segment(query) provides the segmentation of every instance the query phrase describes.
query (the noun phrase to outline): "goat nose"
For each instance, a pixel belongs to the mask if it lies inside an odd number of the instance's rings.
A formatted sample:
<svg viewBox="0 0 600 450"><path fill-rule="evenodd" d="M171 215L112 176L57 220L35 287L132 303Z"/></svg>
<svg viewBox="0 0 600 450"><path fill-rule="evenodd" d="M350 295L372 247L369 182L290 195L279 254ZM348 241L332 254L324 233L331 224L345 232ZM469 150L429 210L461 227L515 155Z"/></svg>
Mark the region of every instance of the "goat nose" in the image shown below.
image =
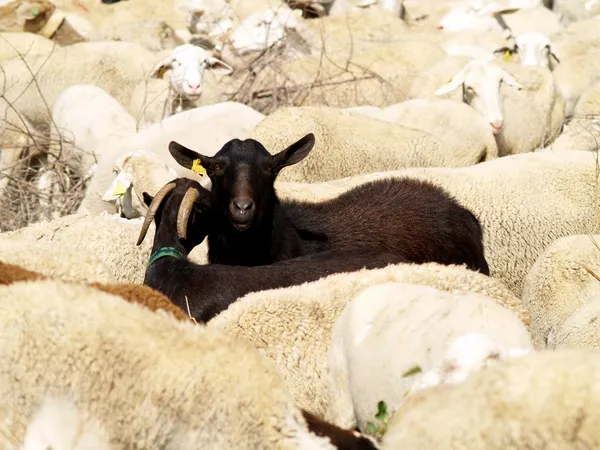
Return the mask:
<svg viewBox="0 0 600 450"><path fill-rule="evenodd" d="M243 198L239 199L234 199L234 207L238 210L242 212L245 212L250 210L253 206L253 201L249 198Z"/></svg>

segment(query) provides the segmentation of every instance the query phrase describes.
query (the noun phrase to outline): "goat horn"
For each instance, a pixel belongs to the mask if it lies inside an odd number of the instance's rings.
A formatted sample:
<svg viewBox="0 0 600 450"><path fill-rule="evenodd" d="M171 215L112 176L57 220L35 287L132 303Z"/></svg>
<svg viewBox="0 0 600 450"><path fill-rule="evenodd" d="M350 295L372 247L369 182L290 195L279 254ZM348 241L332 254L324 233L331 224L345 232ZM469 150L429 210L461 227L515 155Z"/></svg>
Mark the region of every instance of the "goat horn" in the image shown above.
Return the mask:
<svg viewBox="0 0 600 450"><path fill-rule="evenodd" d="M148 208L142 228L136 244L138 247L142 243L152 222L157 211L165 196L171 191L176 188L176 183L169 183L161 188L153 199L151 203Z"/></svg>
<svg viewBox="0 0 600 450"><path fill-rule="evenodd" d="M179 208L177 220L177 230L179 239L185 240L187 236L187 225L191 211L193 207L194 202L199 198L200 192L195 188L189 188L184 196Z"/></svg>

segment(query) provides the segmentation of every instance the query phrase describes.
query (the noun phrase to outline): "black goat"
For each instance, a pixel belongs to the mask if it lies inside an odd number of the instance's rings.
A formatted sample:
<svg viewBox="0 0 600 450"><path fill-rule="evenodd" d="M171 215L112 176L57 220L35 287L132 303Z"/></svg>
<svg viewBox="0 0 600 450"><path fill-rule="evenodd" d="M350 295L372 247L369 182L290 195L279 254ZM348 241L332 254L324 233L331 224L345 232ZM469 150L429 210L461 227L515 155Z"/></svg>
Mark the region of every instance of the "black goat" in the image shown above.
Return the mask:
<svg viewBox="0 0 600 450"><path fill-rule="evenodd" d="M401 255L414 263L435 262L443 264L466 264L468 268L489 275L489 268L484 255L482 232L478 219L445 191L431 183L408 178L378 180L356 187L329 201L318 203L279 200L274 189L275 178L282 168L299 162L308 155L314 144L314 135L310 133L281 152L272 156L258 141L233 139L212 157L204 156L173 141L169 145L170 153L179 164L189 169L196 163L203 166L212 182L211 192L215 227L210 232L208 238L210 262L215 263L250 266L264 265L308 254L329 250L365 249L370 248Z"/></svg>
<svg viewBox="0 0 600 450"><path fill-rule="evenodd" d="M323 420L316 416L302 409L303 415L310 431L319 436L329 438L332 445L338 449L349 450L374 450L378 447L368 438L355 431L340 428Z"/></svg>
<svg viewBox="0 0 600 450"><path fill-rule="evenodd" d="M145 274L144 284L166 295L177 306L200 322L207 322L245 294L252 292L301 284L335 273L355 271L364 268L372 269L407 261L403 257L379 251L375 249L326 252L288 260L273 265L252 267L211 264L200 265L189 262L187 255L194 247L202 242L212 227L212 214L210 204L210 192L206 190L196 181L180 178L164 186L153 198L144 191L144 201L149 207L136 245L141 244L153 219L157 225L152 252ZM187 226L194 226L195 233L187 233Z"/></svg>

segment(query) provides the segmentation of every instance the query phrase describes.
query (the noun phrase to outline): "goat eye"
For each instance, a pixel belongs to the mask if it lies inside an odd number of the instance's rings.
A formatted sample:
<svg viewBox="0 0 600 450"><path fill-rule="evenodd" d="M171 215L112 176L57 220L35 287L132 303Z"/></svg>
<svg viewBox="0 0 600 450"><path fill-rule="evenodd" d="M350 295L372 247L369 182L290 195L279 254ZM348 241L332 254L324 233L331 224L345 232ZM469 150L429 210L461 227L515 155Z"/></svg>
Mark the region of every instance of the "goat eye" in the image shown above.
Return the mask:
<svg viewBox="0 0 600 450"><path fill-rule="evenodd" d="M265 171L268 172L272 172L272 166L273 165L269 164L265 167Z"/></svg>

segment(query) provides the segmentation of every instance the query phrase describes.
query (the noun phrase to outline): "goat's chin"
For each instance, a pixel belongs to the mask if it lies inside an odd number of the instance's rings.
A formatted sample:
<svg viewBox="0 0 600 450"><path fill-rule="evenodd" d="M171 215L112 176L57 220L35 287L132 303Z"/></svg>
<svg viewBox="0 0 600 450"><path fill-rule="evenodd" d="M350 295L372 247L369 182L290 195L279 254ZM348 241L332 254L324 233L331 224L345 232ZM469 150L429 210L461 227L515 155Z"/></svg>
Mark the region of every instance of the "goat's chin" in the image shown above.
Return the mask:
<svg viewBox="0 0 600 450"><path fill-rule="evenodd" d="M238 221L231 217L231 223L234 228L238 231L242 232L247 230L251 227L252 223L252 219L242 221Z"/></svg>
<svg viewBox="0 0 600 450"><path fill-rule="evenodd" d="M248 230L250 227L250 223L237 223L233 222L233 227L237 230L242 232Z"/></svg>

